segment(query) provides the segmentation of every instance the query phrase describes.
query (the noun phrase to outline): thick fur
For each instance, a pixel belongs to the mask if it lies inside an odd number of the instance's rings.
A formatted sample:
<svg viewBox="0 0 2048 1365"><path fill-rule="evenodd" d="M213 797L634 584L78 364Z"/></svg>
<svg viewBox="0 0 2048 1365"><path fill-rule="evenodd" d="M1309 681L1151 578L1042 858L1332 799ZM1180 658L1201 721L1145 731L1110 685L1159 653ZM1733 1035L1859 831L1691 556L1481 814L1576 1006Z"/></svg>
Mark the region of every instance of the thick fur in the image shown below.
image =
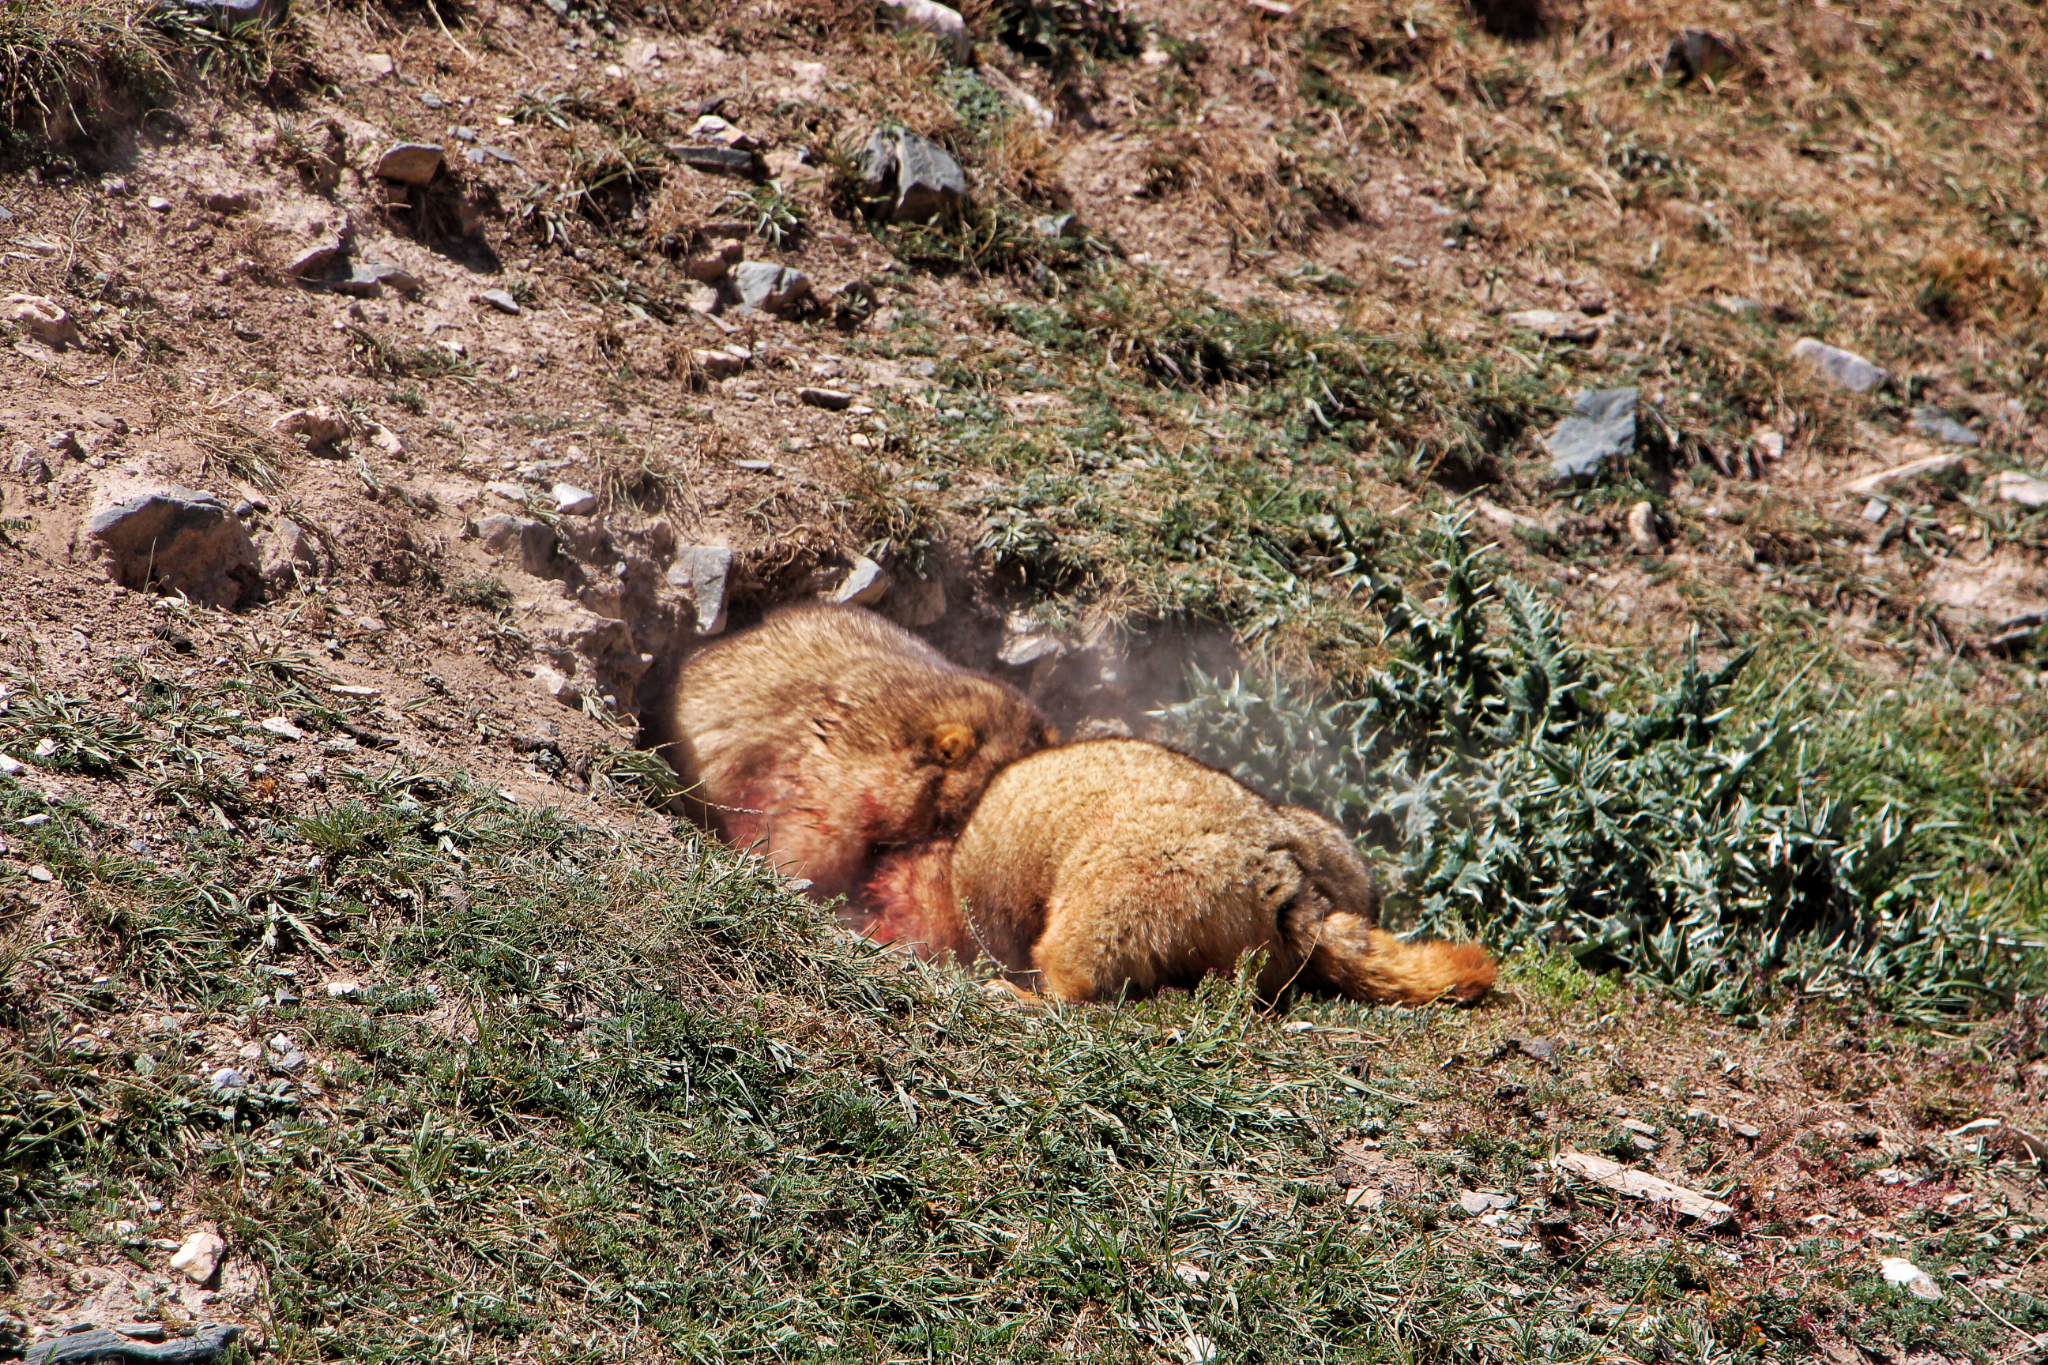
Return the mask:
<svg viewBox="0 0 2048 1365"><path fill-rule="evenodd" d="M1495 964L1477 944L1404 943L1376 927L1379 897L1372 876L1341 830L1312 811L1269 803L1231 778L1170 750L1140 741L1115 739L1069 745L1020 760L997 775L949 853L943 841L909 851L880 870L869 894L877 909L867 931L929 955L985 953L1008 969L1010 981L1062 1000L1086 1001L1194 984L1207 973L1230 973L1248 952L1266 953L1257 988L1269 998L1293 986L1372 1001L1418 1003L1480 997L1495 980Z"/></svg>
<svg viewBox="0 0 2048 1365"><path fill-rule="evenodd" d="M685 662L676 678L666 753L689 789L685 799L698 822L737 846L757 848L791 875L808 878L815 899L861 893L888 848L952 836L962 827L991 778L1004 766L1053 742L1053 732L1040 712L1017 691L991 678L954 665L923 641L874 614L851 607L799 606L776 611L758 626L711 645Z"/></svg>

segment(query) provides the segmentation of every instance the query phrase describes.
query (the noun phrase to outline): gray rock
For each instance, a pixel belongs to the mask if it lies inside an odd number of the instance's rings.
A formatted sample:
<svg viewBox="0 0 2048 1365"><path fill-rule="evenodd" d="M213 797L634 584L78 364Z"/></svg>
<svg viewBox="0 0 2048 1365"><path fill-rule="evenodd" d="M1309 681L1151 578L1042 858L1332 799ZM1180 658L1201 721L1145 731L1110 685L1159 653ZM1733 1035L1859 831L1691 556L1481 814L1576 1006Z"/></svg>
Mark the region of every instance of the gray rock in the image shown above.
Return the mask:
<svg viewBox="0 0 2048 1365"><path fill-rule="evenodd" d="M887 571L873 560L861 556L855 558L846 578L825 599L831 603L858 606L872 606L886 594L892 583Z"/></svg>
<svg viewBox="0 0 2048 1365"><path fill-rule="evenodd" d="M0 301L0 315L49 346L59 349L78 340L79 334L76 322L64 308L46 296L17 294Z"/></svg>
<svg viewBox="0 0 2048 1365"><path fill-rule="evenodd" d="M751 174L759 167L758 154L752 150L711 144L670 144L667 149L687 166L703 171Z"/></svg>
<svg viewBox="0 0 2048 1365"><path fill-rule="evenodd" d="M422 287L418 279L403 269L375 262L349 264L346 271L324 280L306 280L302 282L354 297L380 297L384 285L407 297L417 296Z"/></svg>
<svg viewBox="0 0 2048 1365"><path fill-rule="evenodd" d="M386 150L378 160L374 172L378 178L414 186L426 186L443 165L443 149L439 144L399 143Z"/></svg>
<svg viewBox="0 0 2048 1365"><path fill-rule="evenodd" d="M551 495L560 513L573 516L586 516L597 511L598 498L595 493L565 482L557 482L552 486Z"/></svg>
<svg viewBox="0 0 2048 1365"><path fill-rule="evenodd" d="M1913 411L1909 425L1913 431L1951 446L1976 447L1981 445L1982 439L1980 434L1937 408L1923 405Z"/></svg>
<svg viewBox="0 0 2048 1365"><path fill-rule="evenodd" d="M696 632L700 637L720 634L726 626L726 598L732 560L731 548L723 546L689 546L680 548L665 577L670 586L689 593L695 606Z"/></svg>
<svg viewBox="0 0 2048 1365"><path fill-rule="evenodd" d="M299 581L301 577L317 574L319 554L316 542L297 522L281 516L258 539L259 572L267 588L273 591L281 591Z"/></svg>
<svg viewBox="0 0 2048 1365"><path fill-rule="evenodd" d="M315 284L324 282L335 275L344 267L347 251L345 243L338 237L329 237L321 240L299 252L287 265L287 273L302 283Z"/></svg>
<svg viewBox="0 0 2048 1365"><path fill-rule="evenodd" d="M191 1336L144 1344L139 1338L163 1336L161 1324L122 1324L111 1330L80 1322L60 1334L29 1347L22 1365L214 1365L246 1330L241 1325L209 1323L199 1325Z"/></svg>
<svg viewBox="0 0 2048 1365"><path fill-rule="evenodd" d="M225 32L253 24L269 25L281 20L289 10L289 0L184 0L185 7L203 20L207 26Z"/></svg>
<svg viewBox="0 0 2048 1365"><path fill-rule="evenodd" d="M1866 393L1884 384L1890 377L1890 373L1862 356L1821 342L1814 338L1800 338L1791 349L1791 355L1814 369L1821 378L1834 385L1858 393Z"/></svg>
<svg viewBox="0 0 2048 1365"><path fill-rule="evenodd" d="M964 19L959 11L934 0L880 0L881 15L894 31L917 30L931 35L954 64L965 64L971 58L972 44Z"/></svg>
<svg viewBox="0 0 2048 1365"><path fill-rule="evenodd" d="M131 589L154 588L212 606L233 608L254 595L260 585L260 560L247 531L223 501L213 494L173 485L138 488L88 516L82 531L95 557L103 560L109 579Z"/></svg>
<svg viewBox="0 0 2048 1365"><path fill-rule="evenodd" d="M54 475L46 459L29 450L22 450L13 455L7 470L14 477L32 487L50 483Z"/></svg>
<svg viewBox="0 0 2048 1365"><path fill-rule="evenodd" d="M518 161L515 156L497 147L490 145L480 145L466 148L463 154L464 159L475 165L483 165L492 160L509 165L517 165Z"/></svg>
<svg viewBox="0 0 2048 1365"><path fill-rule="evenodd" d="M857 159L867 199L887 203L891 222L922 222L957 211L966 197L967 185L959 163L935 143L907 129L887 127L874 130Z"/></svg>
<svg viewBox="0 0 2048 1365"><path fill-rule="evenodd" d="M486 549L497 555L515 559L524 571L537 577L547 577L555 559L559 544L556 532L546 524L536 519L500 513L483 518L478 524L479 535Z"/></svg>
<svg viewBox="0 0 2048 1365"><path fill-rule="evenodd" d="M967 187L964 175L957 161L935 143L907 130L902 130L898 136L896 152L896 204L891 216L893 222L924 222L957 212L966 195Z"/></svg>
<svg viewBox="0 0 2048 1365"><path fill-rule="evenodd" d="M1727 39L1710 31L1698 29L1682 29L1672 40L1668 47L1663 66L1663 75L1686 80L1701 76L1715 81L1738 65L1739 55Z"/></svg>
<svg viewBox="0 0 2048 1365"><path fill-rule="evenodd" d="M1632 448L1636 432L1635 408L1639 391L1630 387L1608 390L1583 391L1574 399L1574 415L1563 419L1544 441L1553 458L1553 473L1561 480L1578 480L1594 478L1604 461L1626 455Z"/></svg>
<svg viewBox="0 0 2048 1365"><path fill-rule="evenodd" d="M520 306L510 293L501 289L491 289L483 292L477 296L479 301L504 314L516 316L521 312Z"/></svg>
<svg viewBox="0 0 2048 1365"><path fill-rule="evenodd" d="M741 262L730 269L726 283L730 295L741 305L778 315L798 309L811 296L811 285L807 277L797 270L770 262Z"/></svg>

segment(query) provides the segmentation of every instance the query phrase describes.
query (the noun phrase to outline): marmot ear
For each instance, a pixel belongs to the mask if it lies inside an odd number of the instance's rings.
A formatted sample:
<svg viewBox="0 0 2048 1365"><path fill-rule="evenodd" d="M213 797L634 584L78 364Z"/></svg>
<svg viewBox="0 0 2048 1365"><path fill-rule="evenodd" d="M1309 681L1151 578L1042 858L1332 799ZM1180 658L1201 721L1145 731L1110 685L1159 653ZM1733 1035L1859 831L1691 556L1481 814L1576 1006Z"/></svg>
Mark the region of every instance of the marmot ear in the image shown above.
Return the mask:
<svg viewBox="0 0 2048 1365"><path fill-rule="evenodd" d="M972 727L956 722L946 722L935 727L931 739L933 752L945 766L955 766L971 755L976 747L976 738Z"/></svg>

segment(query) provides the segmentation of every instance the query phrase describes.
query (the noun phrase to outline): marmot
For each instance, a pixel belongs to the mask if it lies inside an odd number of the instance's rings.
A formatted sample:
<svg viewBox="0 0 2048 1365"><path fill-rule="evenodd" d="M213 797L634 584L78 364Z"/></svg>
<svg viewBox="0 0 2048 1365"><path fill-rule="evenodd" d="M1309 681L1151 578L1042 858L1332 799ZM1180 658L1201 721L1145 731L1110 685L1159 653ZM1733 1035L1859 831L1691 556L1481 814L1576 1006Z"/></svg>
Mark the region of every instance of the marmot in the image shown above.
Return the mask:
<svg viewBox="0 0 2048 1365"><path fill-rule="evenodd" d="M957 841L901 850L869 887L878 908L867 931L930 956L950 951L964 962L983 952L1008 969L1009 981L1066 1001L1084 1001L1194 984L1208 972L1230 972L1247 951L1267 951L1257 988L1269 999L1292 985L1362 1000L1413 1003L1477 999L1493 984L1497 967L1479 945L1442 942L1406 943L1377 928L1378 894L1372 875L1341 829L1312 811L1270 803L1226 775L1166 748L1136 740L1106 739L1052 749L1018 761L997 774Z"/></svg>
<svg viewBox="0 0 2048 1365"><path fill-rule="evenodd" d="M681 666L675 683L666 753L688 788L684 800L699 823L739 847L757 846L772 863L811 882L809 894L821 901L861 891L882 850L958 833L994 773L1055 739L1047 720L1021 693L994 679L955 665L915 636L872 613L853 607L806 605L779 609L757 626L706 647Z"/></svg>

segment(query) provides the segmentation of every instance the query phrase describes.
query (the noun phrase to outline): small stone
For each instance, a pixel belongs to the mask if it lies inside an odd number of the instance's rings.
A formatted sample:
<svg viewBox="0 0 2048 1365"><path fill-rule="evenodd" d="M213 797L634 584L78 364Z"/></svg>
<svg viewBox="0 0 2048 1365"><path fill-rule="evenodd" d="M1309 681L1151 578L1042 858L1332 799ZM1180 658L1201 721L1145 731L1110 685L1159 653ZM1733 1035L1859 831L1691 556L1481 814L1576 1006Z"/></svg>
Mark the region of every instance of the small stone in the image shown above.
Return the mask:
<svg viewBox="0 0 2048 1365"><path fill-rule="evenodd" d="M264 1049L260 1043L252 1042L239 1049L238 1056L243 1061L253 1062L262 1059Z"/></svg>
<svg viewBox="0 0 2048 1365"><path fill-rule="evenodd" d="M555 501L559 512L566 515L583 516L597 511L598 499L596 494L571 484L558 482L552 486L551 495Z"/></svg>
<svg viewBox="0 0 2048 1365"><path fill-rule="evenodd" d="M669 586L689 593L694 603L697 635L706 637L722 633L726 624L726 598L732 560L731 548L723 546L689 546L679 549L665 576Z"/></svg>
<svg viewBox="0 0 2048 1365"><path fill-rule="evenodd" d="M485 492L523 506L529 497L529 491L524 485L504 480L495 480L486 483L483 487Z"/></svg>
<svg viewBox="0 0 2048 1365"><path fill-rule="evenodd" d="M259 728L273 735L292 741L303 741L306 737L306 733L287 718L279 716L267 718L259 722Z"/></svg>
<svg viewBox="0 0 2048 1365"><path fill-rule="evenodd" d="M966 195L967 187L964 175L957 161L940 146L908 130L901 130L897 136L895 172L897 199L891 218L894 223L924 222L957 212Z"/></svg>
<svg viewBox="0 0 2048 1365"><path fill-rule="evenodd" d="M463 153L464 159L475 165L483 165L488 161L495 161L509 165L518 165L518 160L514 155L500 148L490 145L477 145L465 149Z"/></svg>
<svg viewBox="0 0 2048 1365"><path fill-rule="evenodd" d="M476 296L479 301L502 313L513 316L519 315L521 311L520 306L510 293L501 289L491 289Z"/></svg>
<svg viewBox="0 0 2048 1365"><path fill-rule="evenodd" d="M93 557L103 560L108 579L131 589L149 588L183 595L198 603L233 609L260 586L258 555L245 527L218 496L172 484L104 490L102 506L87 517L81 531Z"/></svg>
<svg viewBox="0 0 2048 1365"><path fill-rule="evenodd" d="M1552 310L1527 310L1506 315L1506 320L1512 324L1534 332L1547 340L1577 343L1589 343L1598 339L1601 329L1599 323L1576 312L1563 312Z"/></svg>
<svg viewBox="0 0 2048 1365"><path fill-rule="evenodd" d="M715 284L725 279L733 266L744 260L744 246L738 242L727 242L715 250L688 258L683 263L683 274L701 283Z"/></svg>
<svg viewBox="0 0 2048 1365"><path fill-rule="evenodd" d="M879 0L882 16L895 31L914 30L930 34L953 63L965 65L971 59L972 44L965 21L960 12L935 0Z"/></svg>
<svg viewBox="0 0 2048 1365"><path fill-rule="evenodd" d="M171 201L161 196L150 196L145 201L145 205L149 210L159 213L168 212L172 206Z"/></svg>
<svg viewBox="0 0 2048 1365"><path fill-rule="evenodd" d="M1782 459L1785 446L1785 437L1775 430L1766 429L1757 432L1752 439L1755 450L1760 458L1774 461Z"/></svg>
<svg viewBox="0 0 2048 1365"><path fill-rule="evenodd" d="M1885 520L1890 510L1889 504L1883 500L1872 498L1866 505L1861 514L1862 520L1871 525L1879 525Z"/></svg>
<svg viewBox="0 0 2048 1365"><path fill-rule="evenodd" d="M429 184L443 164L444 149L439 144L399 143L385 151L376 164L374 174L379 178L416 187Z"/></svg>
<svg viewBox="0 0 2048 1365"><path fill-rule="evenodd" d="M574 706L580 704L581 692L568 677L552 667L541 665L533 669L534 680L543 693L567 705Z"/></svg>
<svg viewBox="0 0 2048 1365"><path fill-rule="evenodd" d="M1553 458L1553 474L1560 480L1591 479L1606 461L1624 456L1632 449L1636 431L1635 409L1638 393L1634 387L1605 390L1582 391L1574 400L1574 416L1563 419L1544 440Z"/></svg>
<svg viewBox="0 0 2048 1365"><path fill-rule="evenodd" d="M224 1241L212 1232L198 1231L189 1235L170 1261L170 1269L181 1272L194 1284L203 1285L209 1282L217 1271L226 1249Z"/></svg>
<svg viewBox="0 0 2048 1365"><path fill-rule="evenodd" d="M345 417L329 405L321 404L306 408L292 409L271 422L271 429L280 435L303 438L310 452L327 453L350 437L351 430Z"/></svg>
<svg viewBox="0 0 2048 1365"><path fill-rule="evenodd" d="M812 387L803 387L798 390L799 400L806 405L834 411L842 411L851 406L854 401L854 395L834 390Z"/></svg>
<svg viewBox="0 0 2048 1365"><path fill-rule="evenodd" d="M891 582L888 572L871 559L862 556L855 558L846 578L825 598L830 603L858 606L871 606L886 594Z"/></svg>
<svg viewBox="0 0 2048 1365"><path fill-rule="evenodd" d="M295 1049L284 1054L274 1065L280 1070L288 1074L295 1074L307 1066L308 1058L302 1051Z"/></svg>
<svg viewBox="0 0 2048 1365"><path fill-rule="evenodd" d="M1994 482L1994 491L1997 498L2029 508L2048 507L2048 481L2019 471L2008 471L1999 472Z"/></svg>
<svg viewBox="0 0 2048 1365"><path fill-rule="evenodd" d="M537 577L548 577L559 548L558 538L553 528L536 519L499 513L483 518L478 524L479 535L486 549L501 556L515 557L524 571Z"/></svg>
<svg viewBox="0 0 2048 1365"><path fill-rule="evenodd" d="M1503 1193L1480 1191L1463 1191L1459 1197L1459 1206L1467 1213L1476 1217L1497 1210L1511 1208L1515 1202L1514 1197Z"/></svg>
<svg viewBox="0 0 2048 1365"><path fill-rule="evenodd" d="M395 458L403 456L406 448L400 433L381 424L373 423L368 426L365 433L372 445L390 456Z"/></svg>
<svg viewBox="0 0 2048 1365"><path fill-rule="evenodd" d="M1980 434L1939 409L1931 406L1922 406L1913 411L1909 424L1910 429L1917 433L1951 446L1978 447L1983 442Z"/></svg>
<svg viewBox="0 0 2048 1365"><path fill-rule="evenodd" d="M477 133L474 128L466 126L458 126L453 129L453 135L459 141L466 143L474 143L477 139Z"/></svg>
<svg viewBox="0 0 2048 1365"><path fill-rule="evenodd" d="M693 144L670 144L667 149L686 165L698 170L713 172L736 172L742 174L752 174L758 163L758 154L750 150L713 145Z"/></svg>
<svg viewBox="0 0 2048 1365"><path fill-rule="evenodd" d="M1680 31L1669 43L1663 65L1663 75L1684 81L1703 76L1716 81L1736 66L1739 60L1737 52L1730 41L1710 31L1688 28Z"/></svg>
<svg viewBox="0 0 2048 1365"><path fill-rule="evenodd" d="M340 237L328 237L302 250L288 262L286 269L289 275L302 282L323 282L344 264L346 257L346 246Z"/></svg>
<svg viewBox="0 0 2048 1365"><path fill-rule="evenodd" d="M1188 1332L1181 1342L1181 1354L1187 1365L1206 1365L1217 1360L1220 1354L1217 1344L1211 1339L1199 1333Z"/></svg>
<svg viewBox="0 0 2048 1365"><path fill-rule="evenodd" d="M0 753L0 776L14 777L18 775L25 770L25 765L20 761L7 754Z"/></svg>
<svg viewBox="0 0 2048 1365"><path fill-rule="evenodd" d="M733 468L744 471L756 473L771 474L775 472L774 462L767 460L741 459L732 461Z"/></svg>
<svg viewBox="0 0 2048 1365"><path fill-rule="evenodd" d="M692 358L707 377L718 380L734 377L743 372L748 357L731 351L699 349L692 351Z"/></svg>
<svg viewBox="0 0 2048 1365"><path fill-rule="evenodd" d="M1813 369L1819 377L1832 385L1858 393L1866 393L1881 386L1891 377L1890 373L1860 355L1825 344L1814 338L1806 337L1795 342L1790 354Z"/></svg>
<svg viewBox="0 0 2048 1365"><path fill-rule="evenodd" d="M1881 1274L1886 1283L1902 1288L1913 1297L1930 1302L1939 1301L1944 1297L1942 1292L1931 1276L1908 1259L1900 1257L1884 1257L1880 1262Z"/></svg>
<svg viewBox="0 0 2048 1365"><path fill-rule="evenodd" d="M777 315L795 311L811 296L811 282L799 271L775 263L750 261L734 265L727 276L726 287L741 305Z"/></svg>
<svg viewBox="0 0 2048 1365"><path fill-rule="evenodd" d="M393 75L396 70L394 60L387 54L375 53L364 56L363 65L366 71L375 79Z"/></svg>
<svg viewBox="0 0 2048 1365"><path fill-rule="evenodd" d="M760 143L721 117L710 113L700 117L690 131L690 135L695 141L749 152L758 150Z"/></svg>
<svg viewBox="0 0 2048 1365"><path fill-rule="evenodd" d="M437 94L431 91L422 91L419 96L419 100L423 107L431 111L440 111L446 107L446 101Z"/></svg>
<svg viewBox="0 0 2048 1365"><path fill-rule="evenodd" d="M325 983L324 990L329 999L340 999L358 996L361 992L361 987L358 982L348 979L339 979Z"/></svg>
<svg viewBox="0 0 2048 1365"><path fill-rule="evenodd" d="M1649 501L1639 501L1631 507L1627 515L1626 526L1633 553L1657 553L1662 550L1663 540L1658 528L1655 509Z"/></svg>
<svg viewBox="0 0 2048 1365"><path fill-rule="evenodd" d="M261 202L261 192L247 186L235 189L210 191L201 195L201 202L208 210L225 215L233 215L249 212Z"/></svg>
<svg viewBox="0 0 2048 1365"><path fill-rule="evenodd" d="M27 874L31 879L40 883L49 883L55 881L55 875L46 865L37 864L27 868Z"/></svg>
<svg viewBox="0 0 2048 1365"><path fill-rule="evenodd" d="M77 341L80 336L76 323L65 309L46 296L15 294L0 300L0 315L48 346L60 349Z"/></svg>

